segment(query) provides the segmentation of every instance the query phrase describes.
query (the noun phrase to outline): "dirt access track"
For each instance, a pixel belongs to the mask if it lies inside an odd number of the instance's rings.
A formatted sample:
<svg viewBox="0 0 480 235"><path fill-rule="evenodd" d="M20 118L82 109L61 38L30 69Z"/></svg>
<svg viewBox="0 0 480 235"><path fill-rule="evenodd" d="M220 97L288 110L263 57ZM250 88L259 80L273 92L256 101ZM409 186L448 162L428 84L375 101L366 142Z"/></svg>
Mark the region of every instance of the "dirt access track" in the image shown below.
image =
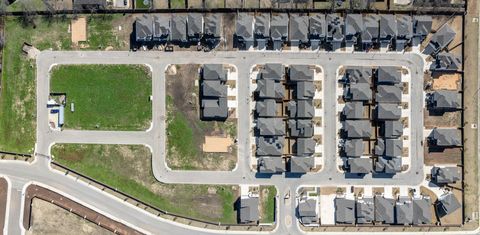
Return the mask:
<svg viewBox="0 0 480 235"><path fill-rule="evenodd" d="M6 206L8 190L8 185L7 181L3 178L0 178L0 235L2 235L5 223L6 210Z"/></svg>
<svg viewBox="0 0 480 235"><path fill-rule="evenodd" d="M41 187L37 185L31 185L27 187L24 205L25 210L24 211L23 224L24 228L28 230L31 224L31 207L33 199L40 199L51 203L57 206L73 213L83 218L104 228L117 234L143 234L123 224L113 220L78 203L59 194L45 188Z"/></svg>

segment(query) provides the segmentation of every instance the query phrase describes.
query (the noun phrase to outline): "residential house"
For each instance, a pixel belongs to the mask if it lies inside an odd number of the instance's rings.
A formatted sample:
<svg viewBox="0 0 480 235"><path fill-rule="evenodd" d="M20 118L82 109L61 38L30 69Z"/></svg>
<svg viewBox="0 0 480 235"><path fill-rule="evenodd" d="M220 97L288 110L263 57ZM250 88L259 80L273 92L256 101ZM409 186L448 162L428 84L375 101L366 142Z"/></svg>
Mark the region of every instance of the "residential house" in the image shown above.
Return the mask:
<svg viewBox="0 0 480 235"><path fill-rule="evenodd" d="M389 85L378 85L377 88L377 92L375 97L375 101L378 103L395 103L400 104L401 102L402 91L401 86L397 85L393 86Z"/></svg>
<svg viewBox="0 0 480 235"><path fill-rule="evenodd" d="M289 39L291 47L298 47L307 43L308 43L309 24L309 20L308 16L304 15L292 14L290 17L289 35Z"/></svg>
<svg viewBox="0 0 480 235"><path fill-rule="evenodd" d="M302 224L307 226L313 224L317 224L318 222L318 201L312 198L308 198L310 199L304 199L299 201L298 208L297 207L298 214L300 221Z"/></svg>
<svg viewBox="0 0 480 235"><path fill-rule="evenodd" d="M266 49L270 36L270 14L268 13L259 13L255 16L254 31L254 35L257 48L260 50Z"/></svg>
<svg viewBox="0 0 480 235"><path fill-rule="evenodd" d="M457 129L449 128L434 128L432 131L431 135L429 136L429 140L430 144L440 147L450 147L461 146L462 144L461 131Z"/></svg>
<svg viewBox="0 0 480 235"><path fill-rule="evenodd" d="M293 147L295 156L304 157L312 156L315 152L316 141L311 138L297 138Z"/></svg>
<svg viewBox="0 0 480 235"><path fill-rule="evenodd" d="M187 18L187 29L188 39L189 41L194 43L198 43L203 36L204 29L204 25L203 16L201 13L188 13Z"/></svg>
<svg viewBox="0 0 480 235"><path fill-rule="evenodd" d="M403 129L404 127L401 121L389 120L386 121L385 120L381 126L381 128L380 132L383 137L388 139L389 138L394 138L392 139L399 138L403 135Z"/></svg>
<svg viewBox="0 0 480 235"><path fill-rule="evenodd" d="M271 137L261 136L257 138L256 149L256 155L259 156L280 156L282 155L284 150L283 149L285 141L285 138L282 136L275 136Z"/></svg>
<svg viewBox="0 0 480 235"><path fill-rule="evenodd" d="M451 53L447 52L441 52L436 55L435 59L431 65L430 70L433 73L447 73L456 72L460 70L462 70L462 63L461 59L457 56Z"/></svg>
<svg viewBox="0 0 480 235"><path fill-rule="evenodd" d="M254 197L242 196L240 199L239 217L239 222L243 224L254 223L256 223L259 219L260 218L259 213L259 199L258 197Z"/></svg>
<svg viewBox="0 0 480 235"><path fill-rule="evenodd" d="M357 44L361 44L361 35L364 30L365 30L364 25L363 18L361 14L347 14L346 18L345 19L345 41L346 47L358 46L357 45Z"/></svg>
<svg viewBox="0 0 480 235"><path fill-rule="evenodd" d="M356 220L357 224L368 224L373 222L374 220L374 199L371 197L365 197L357 199L356 204Z"/></svg>
<svg viewBox="0 0 480 235"><path fill-rule="evenodd" d="M153 18L145 14L143 16L137 17L134 24L135 28L135 39L137 43L143 44L152 41L153 35Z"/></svg>
<svg viewBox="0 0 480 235"><path fill-rule="evenodd" d="M320 49L320 46L324 43L326 35L326 28L327 28L326 24L325 15L323 14L310 14L309 19L309 40L310 38L311 49L314 50Z"/></svg>
<svg viewBox="0 0 480 235"><path fill-rule="evenodd" d="M400 51L404 50L406 46L410 43L413 36L413 20L411 16L407 15L398 15L396 16L397 26L397 30L398 30L396 39L395 40L395 47L396 51Z"/></svg>
<svg viewBox="0 0 480 235"><path fill-rule="evenodd" d="M429 43L423 51L422 53L428 55L434 55L441 51L445 48L452 42L456 35L456 33L448 24L444 24L431 38Z"/></svg>
<svg viewBox="0 0 480 235"><path fill-rule="evenodd" d="M285 125L282 119L280 118L259 118L258 117L256 126L260 135L263 136L280 136L285 135Z"/></svg>
<svg viewBox="0 0 480 235"><path fill-rule="evenodd" d="M253 32L254 24L254 16L248 13L238 13L237 16L235 33L235 37L239 48L248 50L248 49L254 45L254 36Z"/></svg>
<svg viewBox="0 0 480 235"><path fill-rule="evenodd" d="M354 224L355 222L355 201L350 199L342 198L338 197L334 199L335 209L335 222L338 224Z"/></svg>
<svg viewBox="0 0 480 235"><path fill-rule="evenodd" d="M431 175L432 181L436 183L437 184L447 184L454 183L462 179L461 178L460 168L456 167L433 167L431 171Z"/></svg>
<svg viewBox="0 0 480 235"><path fill-rule="evenodd" d="M349 158L347 161L347 170L349 173L358 174L367 174L372 172L373 168L372 163L372 159L368 158Z"/></svg>
<svg viewBox="0 0 480 235"><path fill-rule="evenodd" d="M347 139L348 138L364 138L368 139L371 137L372 133L372 128L371 124L369 120L347 120L343 122L342 121L343 126L343 130L346 134Z"/></svg>
<svg viewBox="0 0 480 235"><path fill-rule="evenodd" d="M256 100L255 111L259 118L260 117L275 117L277 112L277 105L274 99L265 99L257 101Z"/></svg>
<svg viewBox="0 0 480 235"><path fill-rule="evenodd" d="M438 198L437 202L435 203L435 207L437 214L440 218L448 215L452 213L461 208L461 204L460 203L453 193L446 193Z"/></svg>
<svg viewBox="0 0 480 235"><path fill-rule="evenodd" d="M432 17L429 15L414 15L413 18L413 39L412 44L413 46L417 46L421 44L421 43L431 31L432 25Z"/></svg>
<svg viewBox="0 0 480 235"><path fill-rule="evenodd" d="M257 158L257 163L258 171L259 173L272 174L282 173L286 171L286 167L284 162L282 158L277 156L275 157L261 157Z"/></svg>
<svg viewBox="0 0 480 235"><path fill-rule="evenodd" d="M315 166L315 161L314 157L296 157L294 156L290 158L289 163L290 172L293 173L303 174L308 172L312 170Z"/></svg>
<svg viewBox="0 0 480 235"><path fill-rule="evenodd" d="M371 67L351 66L347 66L345 70L345 75L343 80L348 84L365 83L371 84L372 76L372 69Z"/></svg>
<svg viewBox="0 0 480 235"><path fill-rule="evenodd" d="M446 90L438 90L429 94L429 101L428 99L429 108L447 111L454 111L458 110L462 108L461 101L461 95L460 93L456 91Z"/></svg>
<svg viewBox="0 0 480 235"><path fill-rule="evenodd" d="M222 24L222 18L220 14L211 13L204 16L204 38L206 43L210 48L214 48L219 44L221 40Z"/></svg>
<svg viewBox="0 0 480 235"><path fill-rule="evenodd" d="M329 49L334 51L340 48L343 42L344 38L344 22L343 18L336 14L327 14L326 17L327 30L326 32L327 34L326 41L329 45Z"/></svg>
<svg viewBox="0 0 480 235"><path fill-rule="evenodd" d="M396 104L384 103L378 103L375 110L377 120L396 120L400 119L401 115L401 111L400 107Z"/></svg>
<svg viewBox="0 0 480 235"><path fill-rule="evenodd" d="M301 137L305 138L312 137L314 133L313 123L312 120L308 119L299 119L297 120L293 119L289 119L288 121L288 125L290 132L290 136L293 137Z"/></svg>
<svg viewBox="0 0 480 235"><path fill-rule="evenodd" d="M288 39L288 26L289 22L288 15L285 13L280 13L272 15L270 25L270 34L274 50L280 50L282 47L283 43L287 41Z"/></svg>
<svg viewBox="0 0 480 235"><path fill-rule="evenodd" d="M381 67L380 67L376 70L377 84L392 85L401 83L401 71L399 67L389 66L383 66Z"/></svg>
<svg viewBox="0 0 480 235"><path fill-rule="evenodd" d="M153 36L152 40L157 43L165 43L167 42L170 35L170 18L168 15L162 14L156 14L154 15L153 16Z"/></svg>
<svg viewBox="0 0 480 235"><path fill-rule="evenodd" d="M170 35L170 40L172 43L179 44L185 44L188 42L187 33L187 17L184 15L177 14L173 14L170 23L171 34Z"/></svg>
<svg viewBox="0 0 480 235"><path fill-rule="evenodd" d="M375 198L374 202L375 208L375 220L376 222L380 222L383 224L393 224L394 222L394 212L395 200L390 198L386 198L382 196L376 195Z"/></svg>
<svg viewBox="0 0 480 235"><path fill-rule="evenodd" d="M430 198L431 197L423 196L420 198L413 198L413 218L412 223L415 225L427 224L431 224L432 222L431 204L432 205Z"/></svg>
<svg viewBox="0 0 480 235"><path fill-rule="evenodd" d="M375 172L380 173L391 174L395 174L402 171L402 158L400 157L387 157L379 156L375 165Z"/></svg>
<svg viewBox="0 0 480 235"><path fill-rule="evenodd" d="M364 115L365 109L362 103L363 102L346 102L344 107L342 111L342 115L344 118L345 119L350 119L348 120L355 119L364 119L365 117Z"/></svg>
<svg viewBox="0 0 480 235"><path fill-rule="evenodd" d="M350 84L347 89L344 90L344 92L343 96L345 100L352 101L368 101L372 100L372 91L369 83L357 83L355 84Z"/></svg>
<svg viewBox="0 0 480 235"><path fill-rule="evenodd" d="M380 19L379 23L380 29L379 38L380 46L384 48L389 48L394 40L396 39L398 32L397 24L395 16L392 14L382 14L381 16L380 14Z"/></svg>
<svg viewBox="0 0 480 235"><path fill-rule="evenodd" d="M410 197L404 196L400 196L398 200L395 204L395 224L406 225L412 224L414 215L413 214L413 205L412 201Z"/></svg>
<svg viewBox="0 0 480 235"><path fill-rule="evenodd" d="M364 26L365 28L362 32L361 38L362 40L363 49L368 51L369 49L373 48L378 44L379 40L379 18L381 18L377 15L369 14L363 17Z"/></svg>
<svg viewBox="0 0 480 235"><path fill-rule="evenodd" d="M315 112L312 99L308 100L292 100L288 102L287 107L288 112L290 118L313 118L315 114Z"/></svg>
<svg viewBox="0 0 480 235"><path fill-rule="evenodd" d="M364 151L364 144L362 139L348 139L347 141L346 139L343 145L343 151L346 157L360 157L363 155Z"/></svg>

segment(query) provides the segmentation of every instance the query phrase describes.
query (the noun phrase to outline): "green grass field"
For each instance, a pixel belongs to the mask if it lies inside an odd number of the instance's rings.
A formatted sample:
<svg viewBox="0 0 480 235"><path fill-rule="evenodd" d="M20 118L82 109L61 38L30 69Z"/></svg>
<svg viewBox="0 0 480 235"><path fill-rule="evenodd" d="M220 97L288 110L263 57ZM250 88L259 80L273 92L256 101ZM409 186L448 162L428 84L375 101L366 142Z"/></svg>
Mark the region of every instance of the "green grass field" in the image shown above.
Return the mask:
<svg viewBox="0 0 480 235"><path fill-rule="evenodd" d="M55 161L83 174L93 178L149 204L172 213L213 222L236 223L236 216L233 205L237 197L237 193L233 186L182 185L167 185L156 181L151 170L151 154L147 147L139 146L115 145L75 145L56 145L51 149Z"/></svg>
<svg viewBox="0 0 480 235"><path fill-rule="evenodd" d="M263 223L273 223L275 220L275 199L277 192L275 186L269 186L265 187L268 192L266 195L263 195L262 212L264 213L261 215L261 219L260 222Z"/></svg>
<svg viewBox="0 0 480 235"><path fill-rule="evenodd" d="M62 65L53 69L51 79L51 92L63 92L67 94L67 110L65 113L65 123L64 128L68 129L131 130L146 130L151 124L152 106L149 98L152 90L151 81L151 75L146 67L137 65ZM72 102L75 104L75 111L70 113L70 106Z"/></svg>

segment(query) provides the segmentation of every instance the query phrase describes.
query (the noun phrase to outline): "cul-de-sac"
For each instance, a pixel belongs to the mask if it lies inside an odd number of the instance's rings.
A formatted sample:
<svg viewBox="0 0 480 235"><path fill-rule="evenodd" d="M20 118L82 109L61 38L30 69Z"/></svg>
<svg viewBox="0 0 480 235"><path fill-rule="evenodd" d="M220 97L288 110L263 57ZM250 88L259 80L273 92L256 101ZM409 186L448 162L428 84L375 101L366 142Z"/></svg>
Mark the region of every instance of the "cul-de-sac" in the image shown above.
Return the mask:
<svg viewBox="0 0 480 235"><path fill-rule="evenodd" d="M479 111L480 71L479 2L475 0L0 0L0 235L74 234L233 235L406 234L480 234Z"/></svg>

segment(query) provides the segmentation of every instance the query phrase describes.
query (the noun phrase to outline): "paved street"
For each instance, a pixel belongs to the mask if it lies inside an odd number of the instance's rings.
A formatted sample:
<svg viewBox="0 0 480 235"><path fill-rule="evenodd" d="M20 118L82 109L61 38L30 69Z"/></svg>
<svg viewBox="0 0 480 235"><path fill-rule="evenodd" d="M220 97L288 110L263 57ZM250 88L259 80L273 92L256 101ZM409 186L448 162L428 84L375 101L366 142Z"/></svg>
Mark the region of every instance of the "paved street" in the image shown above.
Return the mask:
<svg viewBox="0 0 480 235"><path fill-rule="evenodd" d="M144 144L152 149L152 164L154 176L160 181L166 183L210 184L271 184L277 187L279 194L279 204L278 227L272 234L300 234L295 217L295 193L298 188L305 185L335 186L340 185L398 185L415 186L420 184L425 176L423 170L423 89L423 59L415 53L349 53L305 52L301 53L277 52L216 52L210 53L196 52L60 52L44 51L37 57L37 134L36 153L38 157L33 165L17 162L0 163L0 172L10 177L18 177L21 182L33 181L49 187L109 216L135 228L142 228L146 233L158 234L164 232L170 234L191 234L190 228L151 215L70 177L55 172L49 168L49 158L39 156L50 156L50 146L56 143L129 144ZM338 131L336 113L330 110L336 110L336 72L340 65L354 65L375 66L390 65L407 67L411 73L410 90L411 103L410 142L411 165L409 170L392 178L373 178L367 175L364 179L347 178L338 170L335 137ZM324 148L323 156L325 160L321 171L297 177L286 175L275 175L271 177L258 176L250 170L250 98L250 89L249 72L253 65L267 63L300 64L315 64L321 66L325 75L324 87L323 142ZM188 64L190 63L223 63L236 65L238 73L238 162L234 171L217 172L201 171L173 171L166 166L165 125L165 69L168 64ZM60 132L53 131L48 126L46 105L49 94L49 70L56 64L147 64L152 70L152 89L153 100L152 127L144 132L79 131L67 130ZM288 203L283 202L283 197L289 190L293 198ZM9 219L9 231L13 231L15 222ZM12 217L19 216L10 211ZM288 218L292 218L289 224Z"/></svg>

